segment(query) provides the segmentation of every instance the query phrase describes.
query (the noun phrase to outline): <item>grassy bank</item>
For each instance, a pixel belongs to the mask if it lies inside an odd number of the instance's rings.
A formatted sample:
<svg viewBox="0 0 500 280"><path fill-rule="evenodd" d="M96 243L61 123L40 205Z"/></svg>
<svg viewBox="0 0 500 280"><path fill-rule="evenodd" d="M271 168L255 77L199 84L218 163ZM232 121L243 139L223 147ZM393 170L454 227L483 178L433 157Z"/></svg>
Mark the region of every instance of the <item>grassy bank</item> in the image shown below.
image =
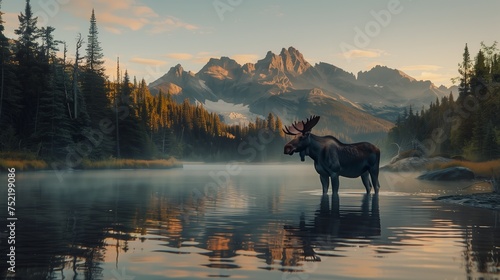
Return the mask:
<svg viewBox="0 0 500 280"><path fill-rule="evenodd" d="M84 160L82 163L81 169L161 169L178 167L182 167L182 162L174 158L170 158L168 159L147 160L125 159L114 159L95 161Z"/></svg>
<svg viewBox="0 0 500 280"><path fill-rule="evenodd" d="M489 178L494 177L492 176L498 177L500 173L500 159L493 160L484 162L478 162L464 161L454 160L449 162L441 163L433 163L427 166L427 170L436 170L451 167L465 167L470 169L478 176Z"/></svg>
<svg viewBox="0 0 500 280"><path fill-rule="evenodd" d="M16 171L41 170L43 170L48 168L48 164L43 160L39 160L17 159L0 159L0 170L7 170L7 168L15 168Z"/></svg>
<svg viewBox="0 0 500 280"><path fill-rule="evenodd" d="M75 169L164 169L169 168L182 167L182 162L174 158L170 158L168 159L145 160L127 159L112 159L93 161L87 160L83 160L80 166L75 167ZM9 168L14 168L18 171L44 170L51 169L50 161L49 163L41 159L36 159L32 154L10 153L0 153L0 172L5 171Z"/></svg>
<svg viewBox="0 0 500 280"><path fill-rule="evenodd" d="M0 172L8 169L6 168L14 168L18 171L36 170L40 170L47 169L49 165L45 160L37 159L35 155L31 153L15 152L0 152Z"/></svg>

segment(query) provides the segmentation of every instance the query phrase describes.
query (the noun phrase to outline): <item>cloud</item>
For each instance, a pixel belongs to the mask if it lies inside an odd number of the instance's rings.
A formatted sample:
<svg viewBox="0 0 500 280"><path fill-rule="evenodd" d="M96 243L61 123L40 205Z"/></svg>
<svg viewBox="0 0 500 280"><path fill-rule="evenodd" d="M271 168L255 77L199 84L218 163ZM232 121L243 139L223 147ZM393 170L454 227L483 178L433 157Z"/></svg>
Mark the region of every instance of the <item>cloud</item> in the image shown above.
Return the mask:
<svg viewBox="0 0 500 280"><path fill-rule="evenodd" d="M193 58L193 55L188 53L170 53L165 55L166 57L177 60L189 60Z"/></svg>
<svg viewBox="0 0 500 280"><path fill-rule="evenodd" d="M108 26L107 26L105 27L104 28L104 29L111 33L116 34L120 34L123 32L120 29Z"/></svg>
<svg viewBox="0 0 500 280"><path fill-rule="evenodd" d="M172 16L168 16L167 18L157 21L152 22L151 25L149 32L155 34L167 32L172 31L178 29L195 30L199 29L199 27L195 25L187 23L184 22L179 19Z"/></svg>
<svg viewBox="0 0 500 280"><path fill-rule="evenodd" d="M169 53L164 55L164 56L174 60L177 61L173 63L176 63L180 60L189 61L196 64L205 64L211 59L209 58L217 57L217 54L210 52L199 52L194 54L188 53Z"/></svg>
<svg viewBox="0 0 500 280"><path fill-rule="evenodd" d="M156 66L157 65L162 65L166 64L166 62L161 60L151 59L145 58L135 57L130 59L130 62L146 65Z"/></svg>
<svg viewBox="0 0 500 280"><path fill-rule="evenodd" d="M440 73L430 72L426 72L424 71L419 74L414 76L415 79L420 80L428 80L432 81L445 79L448 78L449 80L449 75L447 75Z"/></svg>
<svg viewBox="0 0 500 280"><path fill-rule="evenodd" d="M151 18L156 18L160 16L149 7L145 6L139 6L134 8L133 12L135 16Z"/></svg>
<svg viewBox="0 0 500 280"><path fill-rule="evenodd" d="M237 54L230 57L242 65L246 63L254 63L258 60L259 56L256 54Z"/></svg>
<svg viewBox="0 0 500 280"><path fill-rule="evenodd" d="M404 66L400 68L400 70L407 71L436 71L442 68L441 66L435 65L410 65L408 66Z"/></svg>
<svg viewBox="0 0 500 280"><path fill-rule="evenodd" d="M385 51L381 50L368 50L356 49L352 49L348 51L340 54L342 55L342 56L350 58L373 58L380 57L387 54Z"/></svg>
<svg viewBox="0 0 500 280"><path fill-rule="evenodd" d="M62 6L62 9L78 17L88 19L90 18L91 9L95 9L97 22L100 26L104 26L104 29L113 33L117 33L117 29L122 31L129 30L134 31L143 30L155 34L173 31L178 29L191 30L196 30L200 28L193 24L182 21L182 20L170 15L161 16L150 7L141 3L136 0L112 0L108 1L72 1Z"/></svg>
<svg viewBox="0 0 500 280"><path fill-rule="evenodd" d="M125 27L131 30L136 31L142 28L147 24L147 20L140 18L135 18L117 15L113 13L108 12L104 12L99 15L97 19L99 23L103 23L105 27L111 27L116 29L118 27Z"/></svg>

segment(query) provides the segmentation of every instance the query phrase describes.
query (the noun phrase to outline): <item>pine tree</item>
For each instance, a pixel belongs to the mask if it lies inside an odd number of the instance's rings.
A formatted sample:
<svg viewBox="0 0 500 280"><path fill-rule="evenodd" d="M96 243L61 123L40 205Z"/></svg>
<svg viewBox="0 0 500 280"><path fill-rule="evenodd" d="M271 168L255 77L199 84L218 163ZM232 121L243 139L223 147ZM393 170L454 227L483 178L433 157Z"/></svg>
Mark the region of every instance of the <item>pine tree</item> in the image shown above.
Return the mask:
<svg viewBox="0 0 500 280"><path fill-rule="evenodd" d="M278 132L279 136L282 138L286 137L285 136L285 134L282 128L283 128L283 124L281 119L278 117L277 116L276 121L275 127Z"/></svg>
<svg viewBox="0 0 500 280"><path fill-rule="evenodd" d="M36 58L38 50L38 45L37 40L39 37L39 30L36 25L37 25L37 17L34 17L30 4L30 0L26 0L26 4L24 14L22 12L18 17L20 24L19 28L15 30L15 34L19 36L17 43L17 47L18 51L16 55L19 62L22 63L32 63Z"/></svg>
<svg viewBox="0 0 500 280"><path fill-rule="evenodd" d="M467 44L466 43L464 50L463 57L463 61L457 66L459 67L458 72L459 72L461 76L459 78L460 83L459 86L459 99L462 100L471 92L470 87L470 77L471 79L473 69L472 68L472 63L469 52Z"/></svg>
<svg viewBox="0 0 500 280"><path fill-rule="evenodd" d="M87 62L87 67L90 71L102 76L104 76L104 72L105 70L103 66L104 62L103 57L104 59L103 51L101 47L100 48L100 43L98 39L98 34L99 34L94 10L93 8L90 20L89 34L87 38L87 46L86 50L87 54L86 58Z"/></svg>
<svg viewBox="0 0 500 280"><path fill-rule="evenodd" d="M497 83L499 83L500 81L500 55L497 53L496 52L493 56L492 62L491 69L492 82Z"/></svg>
<svg viewBox="0 0 500 280"><path fill-rule="evenodd" d="M86 63L82 89L82 92L85 98L86 106L90 118L92 129L100 131L100 123L104 121L111 121L113 118L113 114L110 108L110 103L108 99L108 89L106 86L106 77L104 74L103 59L103 55L98 38L98 29L94 9L91 16L88 39L86 51ZM89 156L93 158L101 158L108 157L114 150L113 136L109 133L103 133L103 138L101 142L92 149L92 152Z"/></svg>
<svg viewBox="0 0 500 280"><path fill-rule="evenodd" d="M267 127L271 132L275 133L277 129L276 128L276 124L274 116L272 113L269 113L267 119Z"/></svg>
<svg viewBox="0 0 500 280"><path fill-rule="evenodd" d="M124 76L123 81L120 87L121 92L120 99L121 104L119 105L131 105L133 101L132 98L132 91L133 89L130 82L130 78L127 70L126 69Z"/></svg>
<svg viewBox="0 0 500 280"><path fill-rule="evenodd" d="M39 110L40 95L46 84L47 80L45 76L48 70L41 67L48 65L43 65L37 60L39 52L39 44L36 42L39 37L39 31L36 25L38 20L33 14L29 0L27 0L24 13L22 13L18 16L19 22L19 28L15 30L15 34L18 35L16 56L18 67L16 67L18 80L23 82L21 84L23 114L20 115L18 129L21 139L28 139L31 135L37 131L38 116ZM28 147L31 143L24 142Z"/></svg>
<svg viewBox="0 0 500 280"><path fill-rule="evenodd" d="M473 73L473 65L470 56L467 43L464 50L463 58L463 62L458 65L459 67L458 71L460 74L459 95L457 99L457 104L462 104L466 97L472 92L471 87L471 80ZM463 118L458 129L454 134L452 144L455 147L464 147L470 140L473 135L474 122L472 117Z"/></svg>

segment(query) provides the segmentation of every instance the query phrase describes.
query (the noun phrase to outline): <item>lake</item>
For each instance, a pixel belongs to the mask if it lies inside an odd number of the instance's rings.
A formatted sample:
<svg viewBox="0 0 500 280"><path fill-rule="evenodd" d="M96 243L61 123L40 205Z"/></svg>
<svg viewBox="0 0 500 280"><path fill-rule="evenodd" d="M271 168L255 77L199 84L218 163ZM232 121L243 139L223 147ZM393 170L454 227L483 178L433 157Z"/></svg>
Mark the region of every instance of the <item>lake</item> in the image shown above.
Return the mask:
<svg viewBox="0 0 500 280"><path fill-rule="evenodd" d="M467 188L471 182L439 184L415 180L416 173L381 173L381 193L366 196L360 179L342 179L338 196L323 196L318 176L309 160L300 164L222 164L218 165L186 164L183 169L152 170L77 171L56 175L53 171L37 172L16 172L16 187L15 274L7 274L6 256L8 231L3 226L0 246L2 275L9 279L114 279L119 280L184 279L347 279L500 279L500 215L497 211L447 204L431 199L438 196L478 190ZM0 176L1 184L0 218L4 224L7 217L7 177L4 172Z"/></svg>

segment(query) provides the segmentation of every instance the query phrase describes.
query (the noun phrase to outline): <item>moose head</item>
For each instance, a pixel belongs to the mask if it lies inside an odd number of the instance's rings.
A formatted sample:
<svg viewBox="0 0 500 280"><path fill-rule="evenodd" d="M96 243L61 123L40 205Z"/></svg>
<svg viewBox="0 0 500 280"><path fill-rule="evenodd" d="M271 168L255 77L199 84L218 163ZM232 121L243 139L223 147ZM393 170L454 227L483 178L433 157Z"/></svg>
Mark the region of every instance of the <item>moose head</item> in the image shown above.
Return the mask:
<svg viewBox="0 0 500 280"><path fill-rule="evenodd" d="M286 127L283 130L285 134L294 136L294 138L284 146L284 154L292 155L296 152L299 152L302 161L304 161L307 154L307 149L310 144L310 133L312 129L318 122L320 118L319 116L312 116L304 122L304 121L299 122L295 122L290 126Z"/></svg>

